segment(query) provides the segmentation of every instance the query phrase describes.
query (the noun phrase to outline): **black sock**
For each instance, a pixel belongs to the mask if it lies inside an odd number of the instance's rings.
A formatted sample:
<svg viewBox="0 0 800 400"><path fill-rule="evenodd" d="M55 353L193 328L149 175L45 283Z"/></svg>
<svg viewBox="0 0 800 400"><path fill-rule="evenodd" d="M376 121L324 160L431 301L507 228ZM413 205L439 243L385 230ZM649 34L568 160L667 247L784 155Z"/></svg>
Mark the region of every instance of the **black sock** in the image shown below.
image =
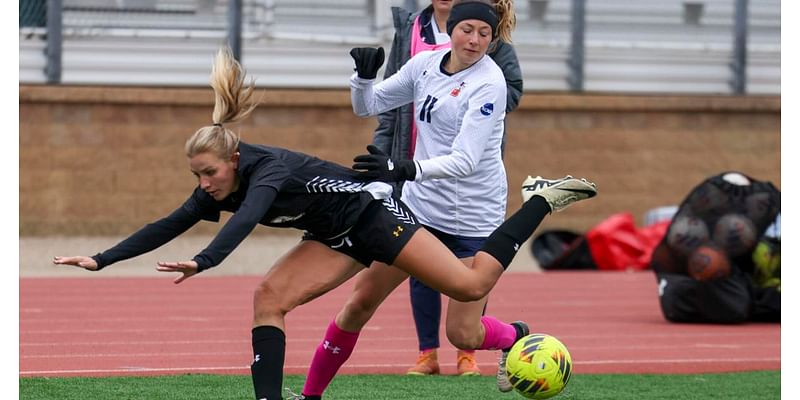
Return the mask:
<svg viewBox="0 0 800 400"><path fill-rule="evenodd" d="M520 209L510 217L488 237L481 250L491 255L500 262L503 268L506 269L513 259L520 247L533 233L547 214L551 213L551 209L545 199L540 196L534 196L524 203Z"/></svg>
<svg viewBox="0 0 800 400"><path fill-rule="evenodd" d="M285 333L275 326L259 326L252 329L252 344L254 356L254 360L251 366L251 372L255 391L256 399L281 400L283 371L285 355Z"/></svg>
<svg viewBox="0 0 800 400"><path fill-rule="evenodd" d="M515 339L513 344L507 348L502 349L503 352L509 352L511 348L518 341L522 338L527 335L527 334L520 325L516 323L511 323L512 327L514 327L516 334Z"/></svg>

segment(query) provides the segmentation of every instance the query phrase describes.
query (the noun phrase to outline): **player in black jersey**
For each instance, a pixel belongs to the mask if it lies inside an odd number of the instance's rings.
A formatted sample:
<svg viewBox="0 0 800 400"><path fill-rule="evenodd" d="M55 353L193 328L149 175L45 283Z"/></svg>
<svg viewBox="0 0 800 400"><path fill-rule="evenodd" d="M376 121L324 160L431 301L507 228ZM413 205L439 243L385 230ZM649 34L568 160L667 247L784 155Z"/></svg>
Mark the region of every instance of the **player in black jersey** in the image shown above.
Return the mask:
<svg viewBox="0 0 800 400"><path fill-rule="evenodd" d="M137 256L155 249L180 235L201 220L219 221L221 211L233 212L232 216L207 247L188 261L158 262L157 271L181 273L176 284L222 262L257 225L298 228L306 231L302 240L272 267L255 291L252 339L254 358L251 369L257 399L280 399L285 351L284 318L288 312L338 286L374 261L380 261L400 269L447 296L463 301L478 300L489 292L513 258L520 244L526 240L546 215L564 203L592 197L595 193L594 185L574 178L538 191L510 218L491 235L476 256L472 269L466 267L433 235L420 227L415 217L385 183L365 180L360 173L330 162L288 150L245 143L222 124L243 120L255 107L253 83L246 84L244 72L228 49L222 49L215 58L211 80L216 99L211 126L202 127L189 138L185 147L190 169L197 177L199 185L185 202L168 216L146 226L110 249L92 256L55 257L53 262L97 271L115 262ZM391 161L387 159L384 168L390 169Z"/></svg>

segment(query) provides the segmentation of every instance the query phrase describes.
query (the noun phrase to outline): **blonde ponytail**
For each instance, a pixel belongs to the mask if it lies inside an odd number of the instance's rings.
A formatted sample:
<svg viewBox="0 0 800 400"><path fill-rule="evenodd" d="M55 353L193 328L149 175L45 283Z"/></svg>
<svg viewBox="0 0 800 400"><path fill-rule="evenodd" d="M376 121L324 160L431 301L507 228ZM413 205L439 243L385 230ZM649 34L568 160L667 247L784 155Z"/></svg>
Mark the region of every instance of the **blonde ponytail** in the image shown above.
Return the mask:
<svg viewBox="0 0 800 400"><path fill-rule="evenodd" d="M210 84L214 91L215 103L212 118L213 125L200 128L188 139L185 145L185 150L187 157L192 157L198 153L211 152L224 159L230 158L238 147L239 137L229 129L225 128L222 124L237 122L245 118L256 108L257 104L254 100L254 82L245 83L245 73L239 62L235 60L230 49L226 47L219 50L214 60L210 80Z"/></svg>
<svg viewBox="0 0 800 400"><path fill-rule="evenodd" d="M508 43L512 43L511 32L515 29L516 23L516 18L513 4L513 0L495 0L495 7L498 14L499 21L498 22L498 38Z"/></svg>

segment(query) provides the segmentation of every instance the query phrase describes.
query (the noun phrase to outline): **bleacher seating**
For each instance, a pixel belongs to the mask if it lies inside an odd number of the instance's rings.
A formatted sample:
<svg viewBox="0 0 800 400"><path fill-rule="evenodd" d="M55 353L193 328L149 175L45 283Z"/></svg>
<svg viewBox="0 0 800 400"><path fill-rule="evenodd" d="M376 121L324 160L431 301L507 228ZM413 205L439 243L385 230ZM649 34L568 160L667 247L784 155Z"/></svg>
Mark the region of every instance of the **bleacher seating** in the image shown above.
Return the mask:
<svg viewBox="0 0 800 400"><path fill-rule="evenodd" d="M734 11L735 0L586 0L584 90L596 92L731 93ZM213 52L225 42L228 0L64 0L64 28L62 83L173 86L206 86ZM388 51L393 33L388 6L402 6L405 0L245 0L242 53L244 65L262 87L345 88L353 65L347 53L351 47L383 45ZM570 0L516 0L518 22L514 40L524 77L526 91L569 91L567 62L570 48ZM780 0L749 0L747 92L753 94L780 94ZM44 28L20 28L20 83L45 83ZM417 0L422 6L428 0Z"/></svg>

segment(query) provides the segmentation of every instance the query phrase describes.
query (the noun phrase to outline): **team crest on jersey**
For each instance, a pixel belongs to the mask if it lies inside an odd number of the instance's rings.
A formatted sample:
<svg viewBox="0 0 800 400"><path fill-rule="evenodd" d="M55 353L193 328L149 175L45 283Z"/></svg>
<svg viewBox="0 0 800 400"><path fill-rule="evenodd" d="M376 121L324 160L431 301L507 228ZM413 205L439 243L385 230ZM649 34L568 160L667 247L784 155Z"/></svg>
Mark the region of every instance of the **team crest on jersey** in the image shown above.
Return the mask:
<svg viewBox="0 0 800 400"><path fill-rule="evenodd" d="M453 97L457 97L460 93L460 92L463 88L465 86L465 82L461 82L459 86L451 91L450 94Z"/></svg>
<svg viewBox="0 0 800 400"><path fill-rule="evenodd" d="M493 110L493 103L485 103L480 109L481 114L485 115L483 116L488 116L492 114Z"/></svg>

